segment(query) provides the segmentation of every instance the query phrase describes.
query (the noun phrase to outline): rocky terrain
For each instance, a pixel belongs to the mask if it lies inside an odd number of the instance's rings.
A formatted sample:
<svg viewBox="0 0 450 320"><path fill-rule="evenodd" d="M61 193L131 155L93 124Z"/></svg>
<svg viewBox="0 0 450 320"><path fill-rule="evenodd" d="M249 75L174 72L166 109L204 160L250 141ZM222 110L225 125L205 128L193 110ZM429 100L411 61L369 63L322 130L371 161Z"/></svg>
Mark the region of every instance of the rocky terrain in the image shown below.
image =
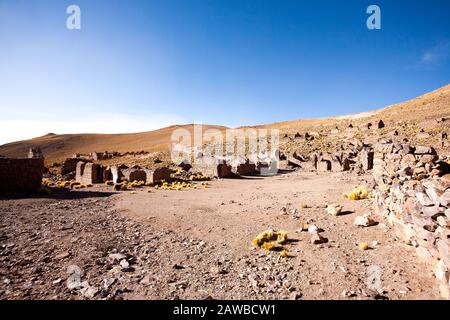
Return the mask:
<svg viewBox="0 0 450 320"><path fill-rule="evenodd" d="M110 188L98 186L88 191L66 191L51 196L19 197L0 200L0 297L5 299L252 299L439 299L439 291L423 262L417 261L412 248L396 240L388 225L381 223L366 228L353 225L355 218L371 211L371 200L353 202L342 198L341 193L352 189L354 185L364 183L368 177L355 178L347 174L289 174L261 179L254 178L244 182L237 179L213 181L207 188L187 191L171 191L138 189L136 193L125 192L111 193ZM268 228L287 230L289 242L285 246L289 256L282 259L279 252L253 248L251 241L257 234ZM324 230L321 234L329 240L325 244L311 244L312 233L301 230L306 222ZM371 265L380 268L380 290L368 288L368 269ZM343 207L343 215L334 216L324 211L329 202L339 202ZM361 250L358 245L363 241L369 244L370 250Z"/></svg>
<svg viewBox="0 0 450 320"><path fill-rule="evenodd" d="M11 158L0 158L1 190L6 190L0 197L0 299L441 299L449 299L450 263L450 140L450 84L440 89L412 100L375 111L356 115L293 121L239 129L280 129L279 162L266 154L235 160L224 154L213 156L198 154L193 156L215 161L201 167L189 162L175 163L169 156L171 127L147 133L120 135L51 135L0 146L0 154ZM42 188L33 192L11 192L12 187L30 187L25 180L16 184L14 179L28 174L40 178L45 170ZM205 146L216 147L216 138L227 128L216 126L207 126L219 130ZM262 176L262 169L276 166L282 170L272 176ZM12 157L23 157L31 146L29 158L15 161ZM38 146L45 156L45 167Z"/></svg>

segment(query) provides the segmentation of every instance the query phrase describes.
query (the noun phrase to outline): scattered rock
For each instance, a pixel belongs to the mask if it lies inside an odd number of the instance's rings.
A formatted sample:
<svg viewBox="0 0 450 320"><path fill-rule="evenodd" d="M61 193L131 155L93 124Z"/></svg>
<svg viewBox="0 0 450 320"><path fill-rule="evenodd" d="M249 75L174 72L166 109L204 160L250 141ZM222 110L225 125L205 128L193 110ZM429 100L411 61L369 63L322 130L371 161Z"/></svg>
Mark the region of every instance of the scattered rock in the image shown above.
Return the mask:
<svg viewBox="0 0 450 320"><path fill-rule="evenodd" d="M327 243L328 241L328 239L324 237L323 237L318 233L313 233L310 240L312 244L320 244Z"/></svg>
<svg viewBox="0 0 450 320"><path fill-rule="evenodd" d="M66 258L70 256L70 253L68 252L63 252L63 253L56 255L55 258L57 260L61 260Z"/></svg>
<svg viewBox="0 0 450 320"><path fill-rule="evenodd" d="M99 291L98 288L90 286L88 282L83 282L82 284L82 288L80 289L80 293L86 298L91 299L95 297L95 296L98 292Z"/></svg>
<svg viewBox="0 0 450 320"><path fill-rule="evenodd" d="M343 207L341 205L335 204L331 204L327 206L325 210L328 214L336 216L340 214L342 211Z"/></svg>
<svg viewBox="0 0 450 320"><path fill-rule="evenodd" d="M115 263L119 262L127 257L125 255L121 253L112 253L114 254L109 254L108 259L109 262L111 263Z"/></svg>
<svg viewBox="0 0 450 320"><path fill-rule="evenodd" d="M312 225L310 226L309 226L307 230L308 230L309 233L313 234L318 233L319 229L316 225Z"/></svg>
<svg viewBox="0 0 450 320"><path fill-rule="evenodd" d="M115 278L106 278L104 279L103 280L103 286L105 290L109 290L110 287L115 283L117 279Z"/></svg>
<svg viewBox="0 0 450 320"><path fill-rule="evenodd" d="M367 227L375 225L375 221L368 216L366 215L362 216L357 216L354 221L354 225L356 226L363 227Z"/></svg>
<svg viewBox="0 0 450 320"><path fill-rule="evenodd" d="M120 266L122 271L127 272L129 272L135 270L131 267L129 262L125 259L124 259L120 261Z"/></svg>

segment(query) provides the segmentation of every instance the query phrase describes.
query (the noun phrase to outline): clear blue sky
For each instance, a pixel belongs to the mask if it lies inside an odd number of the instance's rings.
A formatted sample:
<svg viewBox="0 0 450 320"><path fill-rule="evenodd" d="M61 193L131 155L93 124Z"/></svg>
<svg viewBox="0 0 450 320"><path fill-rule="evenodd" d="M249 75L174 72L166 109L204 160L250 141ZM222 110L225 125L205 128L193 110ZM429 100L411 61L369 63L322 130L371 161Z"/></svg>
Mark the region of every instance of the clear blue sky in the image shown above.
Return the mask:
<svg viewBox="0 0 450 320"><path fill-rule="evenodd" d="M450 83L450 0L402 1L371 1L203 0L121 0L0 0L0 143L52 132L127 132L148 130L174 123L199 122L237 126L303 118L347 114L375 109L411 98ZM380 5L382 17L382 29L371 31L366 28L366 8L371 4ZM71 3L81 7L81 30L67 30L66 25L66 9Z"/></svg>

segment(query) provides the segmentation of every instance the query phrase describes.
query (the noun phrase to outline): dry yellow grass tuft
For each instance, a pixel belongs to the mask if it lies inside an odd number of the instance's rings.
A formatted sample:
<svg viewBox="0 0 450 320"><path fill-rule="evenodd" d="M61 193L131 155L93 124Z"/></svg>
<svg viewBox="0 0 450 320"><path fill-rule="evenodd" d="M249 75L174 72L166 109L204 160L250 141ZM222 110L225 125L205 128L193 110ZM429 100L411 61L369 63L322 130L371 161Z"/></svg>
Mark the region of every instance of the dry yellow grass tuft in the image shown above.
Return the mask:
<svg viewBox="0 0 450 320"><path fill-rule="evenodd" d="M370 193L369 192L365 187L361 186L354 188L350 193L344 194L345 197L350 200L360 200L367 199L370 197Z"/></svg>
<svg viewBox="0 0 450 320"><path fill-rule="evenodd" d="M255 237L252 241L253 246L257 248L261 248L267 250L265 251L269 251L278 250L276 251L282 250L281 257L288 257L286 250L281 246L286 243L288 239L287 232L285 231L275 231L271 229L262 232Z"/></svg>
<svg viewBox="0 0 450 320"><path fill-rule="evenodd" d="M280 253L280 256L284 258L290 257L289 256L286 250L282 250Z"/></svg>
<svg viewBox="0 0 450 320"><path fill-rule="evenodd" d="M364 251L369 249L369 245L367 244L368 243L362 242L359 244L359 248Z"/></svg>

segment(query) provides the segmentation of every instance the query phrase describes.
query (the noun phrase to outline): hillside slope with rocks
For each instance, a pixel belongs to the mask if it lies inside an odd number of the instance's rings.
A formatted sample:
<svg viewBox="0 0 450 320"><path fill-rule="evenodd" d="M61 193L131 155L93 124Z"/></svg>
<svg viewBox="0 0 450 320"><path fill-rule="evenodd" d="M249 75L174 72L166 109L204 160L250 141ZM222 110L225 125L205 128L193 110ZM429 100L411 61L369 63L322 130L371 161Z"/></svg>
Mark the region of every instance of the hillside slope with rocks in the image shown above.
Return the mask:
<svg viewBox="0 0 450 320"><path fill-rule="evenodd" d="M363 140L373 143L378 137L394 136L398 138L407 138L410 143L417 144L423 143L437 146L441 145L442 133L447 131L450 126L450 84L439 89L408 101L371 112L354 115L316 119L297 120L249 127L243 127L239 129L279 129L281 134L281 142L280 149L285 152L309 153L313 151L332 151L340 141ZM0 146L0 155L12 157L21 157L26 155L30 147L39 147L45 155L47 162L58 162L75 154L88 154L92 152L104 152L135 153L140 152L145 153L164 152L166 156L171 144L170 138L174 129L183 128L193 132L193 125L182 125L169 127L149 132L130 134L69 134L65 135L51 134L30 140L14 142ZM203 125L203 130L217 129L223 132L227 127L212 125ZM383 128L378 128L380 119L383 123Z"/></svg>

